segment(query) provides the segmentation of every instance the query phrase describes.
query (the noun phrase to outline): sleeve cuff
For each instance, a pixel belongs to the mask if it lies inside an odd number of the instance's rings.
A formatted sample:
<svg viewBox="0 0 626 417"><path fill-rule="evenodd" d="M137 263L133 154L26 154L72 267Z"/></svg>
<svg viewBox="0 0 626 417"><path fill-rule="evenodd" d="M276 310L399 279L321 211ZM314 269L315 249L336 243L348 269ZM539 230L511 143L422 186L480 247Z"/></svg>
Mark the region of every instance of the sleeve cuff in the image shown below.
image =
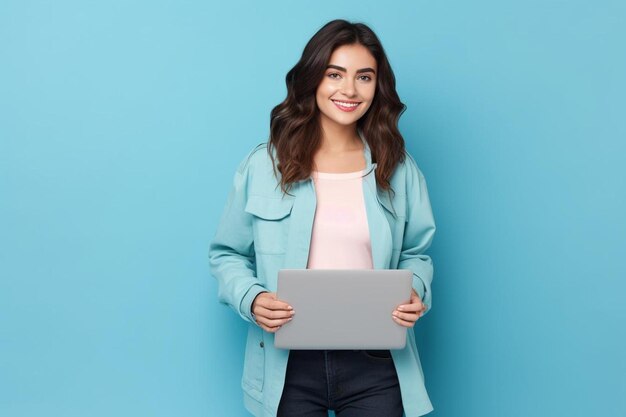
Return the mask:
<svg viewBox="0 0 626 417"><path fill-rule="evenodd" d="M423 282L417 275L413 274L413 287L418 294L421 300L424 301L425 291L425 286Z"/></svg>
<svg viewBox="0 0 626 417"><path fill-rule="evenodd" d="M254 323L256 321L252 313L251 309L252 303L258 294L269 291L262 286L257 284L252 285L243 298L240 305L240 314L249 321Z"/></svg>

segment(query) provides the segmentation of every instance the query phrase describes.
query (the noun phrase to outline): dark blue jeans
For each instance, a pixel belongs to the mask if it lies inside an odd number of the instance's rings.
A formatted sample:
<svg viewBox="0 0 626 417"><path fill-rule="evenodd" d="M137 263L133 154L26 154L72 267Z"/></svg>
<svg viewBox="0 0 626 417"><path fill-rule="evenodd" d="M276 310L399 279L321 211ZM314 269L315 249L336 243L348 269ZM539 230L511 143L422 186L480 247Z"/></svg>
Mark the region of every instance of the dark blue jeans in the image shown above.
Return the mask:
<svg viewBox="0 0 626 417"><path fill-rule="evenodd" d="M285 383L278 411L278 417L326 417L329 409L334 410L337 417L402 417L403 409L398 379L389 350L290 350Z"/></svg>

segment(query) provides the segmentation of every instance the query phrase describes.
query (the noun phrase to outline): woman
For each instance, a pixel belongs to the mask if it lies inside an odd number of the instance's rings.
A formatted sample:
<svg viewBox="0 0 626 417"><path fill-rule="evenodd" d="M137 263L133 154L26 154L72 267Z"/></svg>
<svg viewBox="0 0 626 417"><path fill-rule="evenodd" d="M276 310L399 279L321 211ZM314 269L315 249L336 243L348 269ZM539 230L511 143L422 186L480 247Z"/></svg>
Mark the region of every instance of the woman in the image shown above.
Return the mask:
<svg viewBox="0 0 626 417"><path fill-rule="evenodd" d="M217 280L220 301L227 304L249 323L242 383L245 407L256 416L327 416L327 409L334 409L338 417L400 416L417 417L434 410L424 387L424 380L413 331L407 332L407 346L403 349L388 351L307 351L276 349L273 342L274 333L294 316L294 310L275 295L278 269L314 268L409 269L413 271L413 289L409 303L397 307L391 317L398 325L410 328L431 306L432 261L424 252L431 244L435 227L425 180L414 160L406 153L397 122L404 109L395 89L395 79L380 41L370 28L363 24L334 20L322 27L307 44L300 60L287 74L287 98L271 112L270 137L268 143L258 145L240 164L235 174L233 186L209 252L211 272Z"/></svg>

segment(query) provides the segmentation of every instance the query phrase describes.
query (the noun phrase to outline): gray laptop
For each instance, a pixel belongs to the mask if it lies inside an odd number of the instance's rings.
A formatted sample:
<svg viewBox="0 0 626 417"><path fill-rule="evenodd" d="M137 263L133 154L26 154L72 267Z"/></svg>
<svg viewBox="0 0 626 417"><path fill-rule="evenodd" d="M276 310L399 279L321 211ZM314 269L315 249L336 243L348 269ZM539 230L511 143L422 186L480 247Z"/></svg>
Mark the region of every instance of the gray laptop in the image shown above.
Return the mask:
<svg viewBox="0 0 626 417"><path fill-rule="evenodd" d="M292 305L295 313L293 320L282 326L275 334L275 347L290 349L400 349L405 347L407 328L396 323L392 318L392 312L398 305L408 303L410 299L412 280L412 272L408 270L377 270L283 269L278 272L277 298Z"/></svg>

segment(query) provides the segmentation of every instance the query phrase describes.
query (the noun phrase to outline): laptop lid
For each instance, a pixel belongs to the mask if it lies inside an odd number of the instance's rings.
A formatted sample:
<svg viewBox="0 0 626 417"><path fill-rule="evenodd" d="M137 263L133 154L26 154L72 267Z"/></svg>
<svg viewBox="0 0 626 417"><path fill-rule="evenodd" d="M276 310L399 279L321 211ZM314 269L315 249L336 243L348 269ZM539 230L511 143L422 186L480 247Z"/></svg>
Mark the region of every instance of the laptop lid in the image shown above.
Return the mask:
<svg viewBox="0 0 626 417"><path fill-rule="evenodd" d="M277 298L290 304L294 310L293 320L283 325L275 334L275 347L290 349L400 349L405 347L407 329L393 321L392 312L398 305L408 303L410 299L412 279L412 272L408 270L377 270L283 269L278 272Z"/></svg>

